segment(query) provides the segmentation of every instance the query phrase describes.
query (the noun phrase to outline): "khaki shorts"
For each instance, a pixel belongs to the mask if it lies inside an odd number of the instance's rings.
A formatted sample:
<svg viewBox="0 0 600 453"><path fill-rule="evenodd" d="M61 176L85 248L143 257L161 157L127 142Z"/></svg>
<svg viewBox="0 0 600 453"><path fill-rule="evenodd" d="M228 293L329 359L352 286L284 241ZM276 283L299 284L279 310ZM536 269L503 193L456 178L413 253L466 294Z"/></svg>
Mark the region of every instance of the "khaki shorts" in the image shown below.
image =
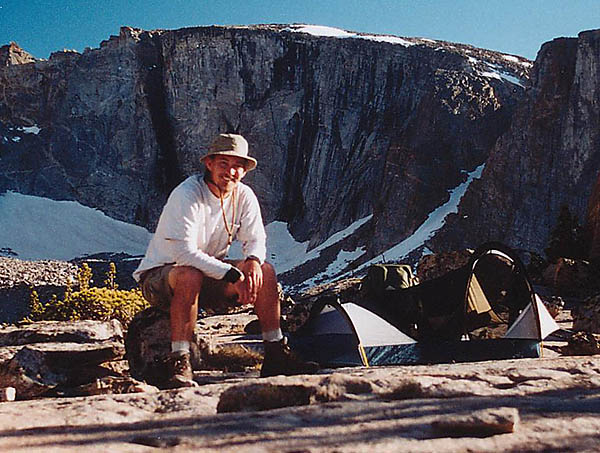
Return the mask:
<svg viewBox="0 0 600 453"><path fill-rule="evenodd" d="M153 306L168 310L173 296L173 291L170 286L168 280L169 272L173 269L174 265L167 265L147 270L143 273L140 280L140 287L144 298ZM199 299L199 306L217 313L226 313L231 308L239 306L238 295L231 283L221 280L216 280L205 276L204 279Z"/></svg>

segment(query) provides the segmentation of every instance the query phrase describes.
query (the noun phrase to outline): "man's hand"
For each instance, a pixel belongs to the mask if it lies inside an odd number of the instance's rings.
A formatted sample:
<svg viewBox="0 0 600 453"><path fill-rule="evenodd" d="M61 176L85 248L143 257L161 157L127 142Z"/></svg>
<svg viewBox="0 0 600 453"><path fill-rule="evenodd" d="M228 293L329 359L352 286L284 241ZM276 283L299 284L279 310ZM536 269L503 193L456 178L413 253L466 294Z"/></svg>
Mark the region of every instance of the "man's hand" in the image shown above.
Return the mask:
<svg viewBox="0 0 600 453"><path fill-rule="evenodd" d="M245 278L238 280L235 284L237 290L240 297L240 304L254 304L257 299L258 291L262 288L263 282L263 272L260 263L255 260L249 259L240 264L239 267Z"/></svg>

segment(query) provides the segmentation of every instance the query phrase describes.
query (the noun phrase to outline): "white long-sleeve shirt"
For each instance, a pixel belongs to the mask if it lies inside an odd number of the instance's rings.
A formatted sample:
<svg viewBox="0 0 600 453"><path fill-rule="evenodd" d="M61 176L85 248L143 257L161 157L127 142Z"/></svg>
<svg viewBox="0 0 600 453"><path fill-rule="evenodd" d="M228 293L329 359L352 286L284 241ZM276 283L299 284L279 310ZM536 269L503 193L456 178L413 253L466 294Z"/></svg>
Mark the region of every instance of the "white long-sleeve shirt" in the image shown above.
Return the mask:
<svg viewBox="0 0 600 453"><path fill-rule="evenodd" d="M224 222L220 199L211 192L202 175L192 175L173 190L160 216L156 231L150 242L145 255L139 266L132 275L138 282L142 273L149 269L168 264L192 266L203 272L208 277L220 279L231 269L231 265L221 261L227 254L229 248L227 231ZM233 225L233 237L242 243L242 250L245 257L255 256L263 263L266 257L266 236L258 201L252 189L243 183L237 183L235 198L236 207ZM228 225L231 225L233 209L232 204L233 197L229 195L224 201L224 208Z"/></svg>

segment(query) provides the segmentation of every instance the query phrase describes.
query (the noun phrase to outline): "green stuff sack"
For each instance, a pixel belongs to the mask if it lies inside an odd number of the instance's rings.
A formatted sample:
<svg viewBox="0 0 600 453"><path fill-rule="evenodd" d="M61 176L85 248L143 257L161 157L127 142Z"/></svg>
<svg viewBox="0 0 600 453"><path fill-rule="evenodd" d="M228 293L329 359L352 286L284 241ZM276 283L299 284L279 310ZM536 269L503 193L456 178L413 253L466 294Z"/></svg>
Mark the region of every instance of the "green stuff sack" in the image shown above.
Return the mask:
<svg viewBox="0 0 600 453"><path fill-rule="evenodd" d="M367 274L362 281L361 290L366 296L373 297L379 297L384 296L386 291L391 290L405 289L418 284L418 278L413 275L411 266L407 264L374 264L369 267Z"/></svg>

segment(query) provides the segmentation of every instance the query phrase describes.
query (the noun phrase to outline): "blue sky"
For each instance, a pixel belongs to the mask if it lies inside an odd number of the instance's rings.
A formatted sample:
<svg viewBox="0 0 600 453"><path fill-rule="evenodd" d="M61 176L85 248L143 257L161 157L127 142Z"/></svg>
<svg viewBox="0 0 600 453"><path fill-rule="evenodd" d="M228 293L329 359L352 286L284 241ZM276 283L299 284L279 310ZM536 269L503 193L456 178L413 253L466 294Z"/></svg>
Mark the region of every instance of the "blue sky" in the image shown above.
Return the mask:
<svg viewBox="0 0 600 453"><path fill-rule="evenodd" d="M174 29L189 26L270 23L306 23L332 26L362 32L424 37L464 43L534 59L542 43L562 36L576 36L580 31L600 28L600 0L594 0L309 0L95 0L0 0L0 46L13 40L36 57L47 58L51 52L66 48L81 51L86 47L98 47L100 42L119 32L120 26L126 25L147 29L165 28Z"/></svg>

